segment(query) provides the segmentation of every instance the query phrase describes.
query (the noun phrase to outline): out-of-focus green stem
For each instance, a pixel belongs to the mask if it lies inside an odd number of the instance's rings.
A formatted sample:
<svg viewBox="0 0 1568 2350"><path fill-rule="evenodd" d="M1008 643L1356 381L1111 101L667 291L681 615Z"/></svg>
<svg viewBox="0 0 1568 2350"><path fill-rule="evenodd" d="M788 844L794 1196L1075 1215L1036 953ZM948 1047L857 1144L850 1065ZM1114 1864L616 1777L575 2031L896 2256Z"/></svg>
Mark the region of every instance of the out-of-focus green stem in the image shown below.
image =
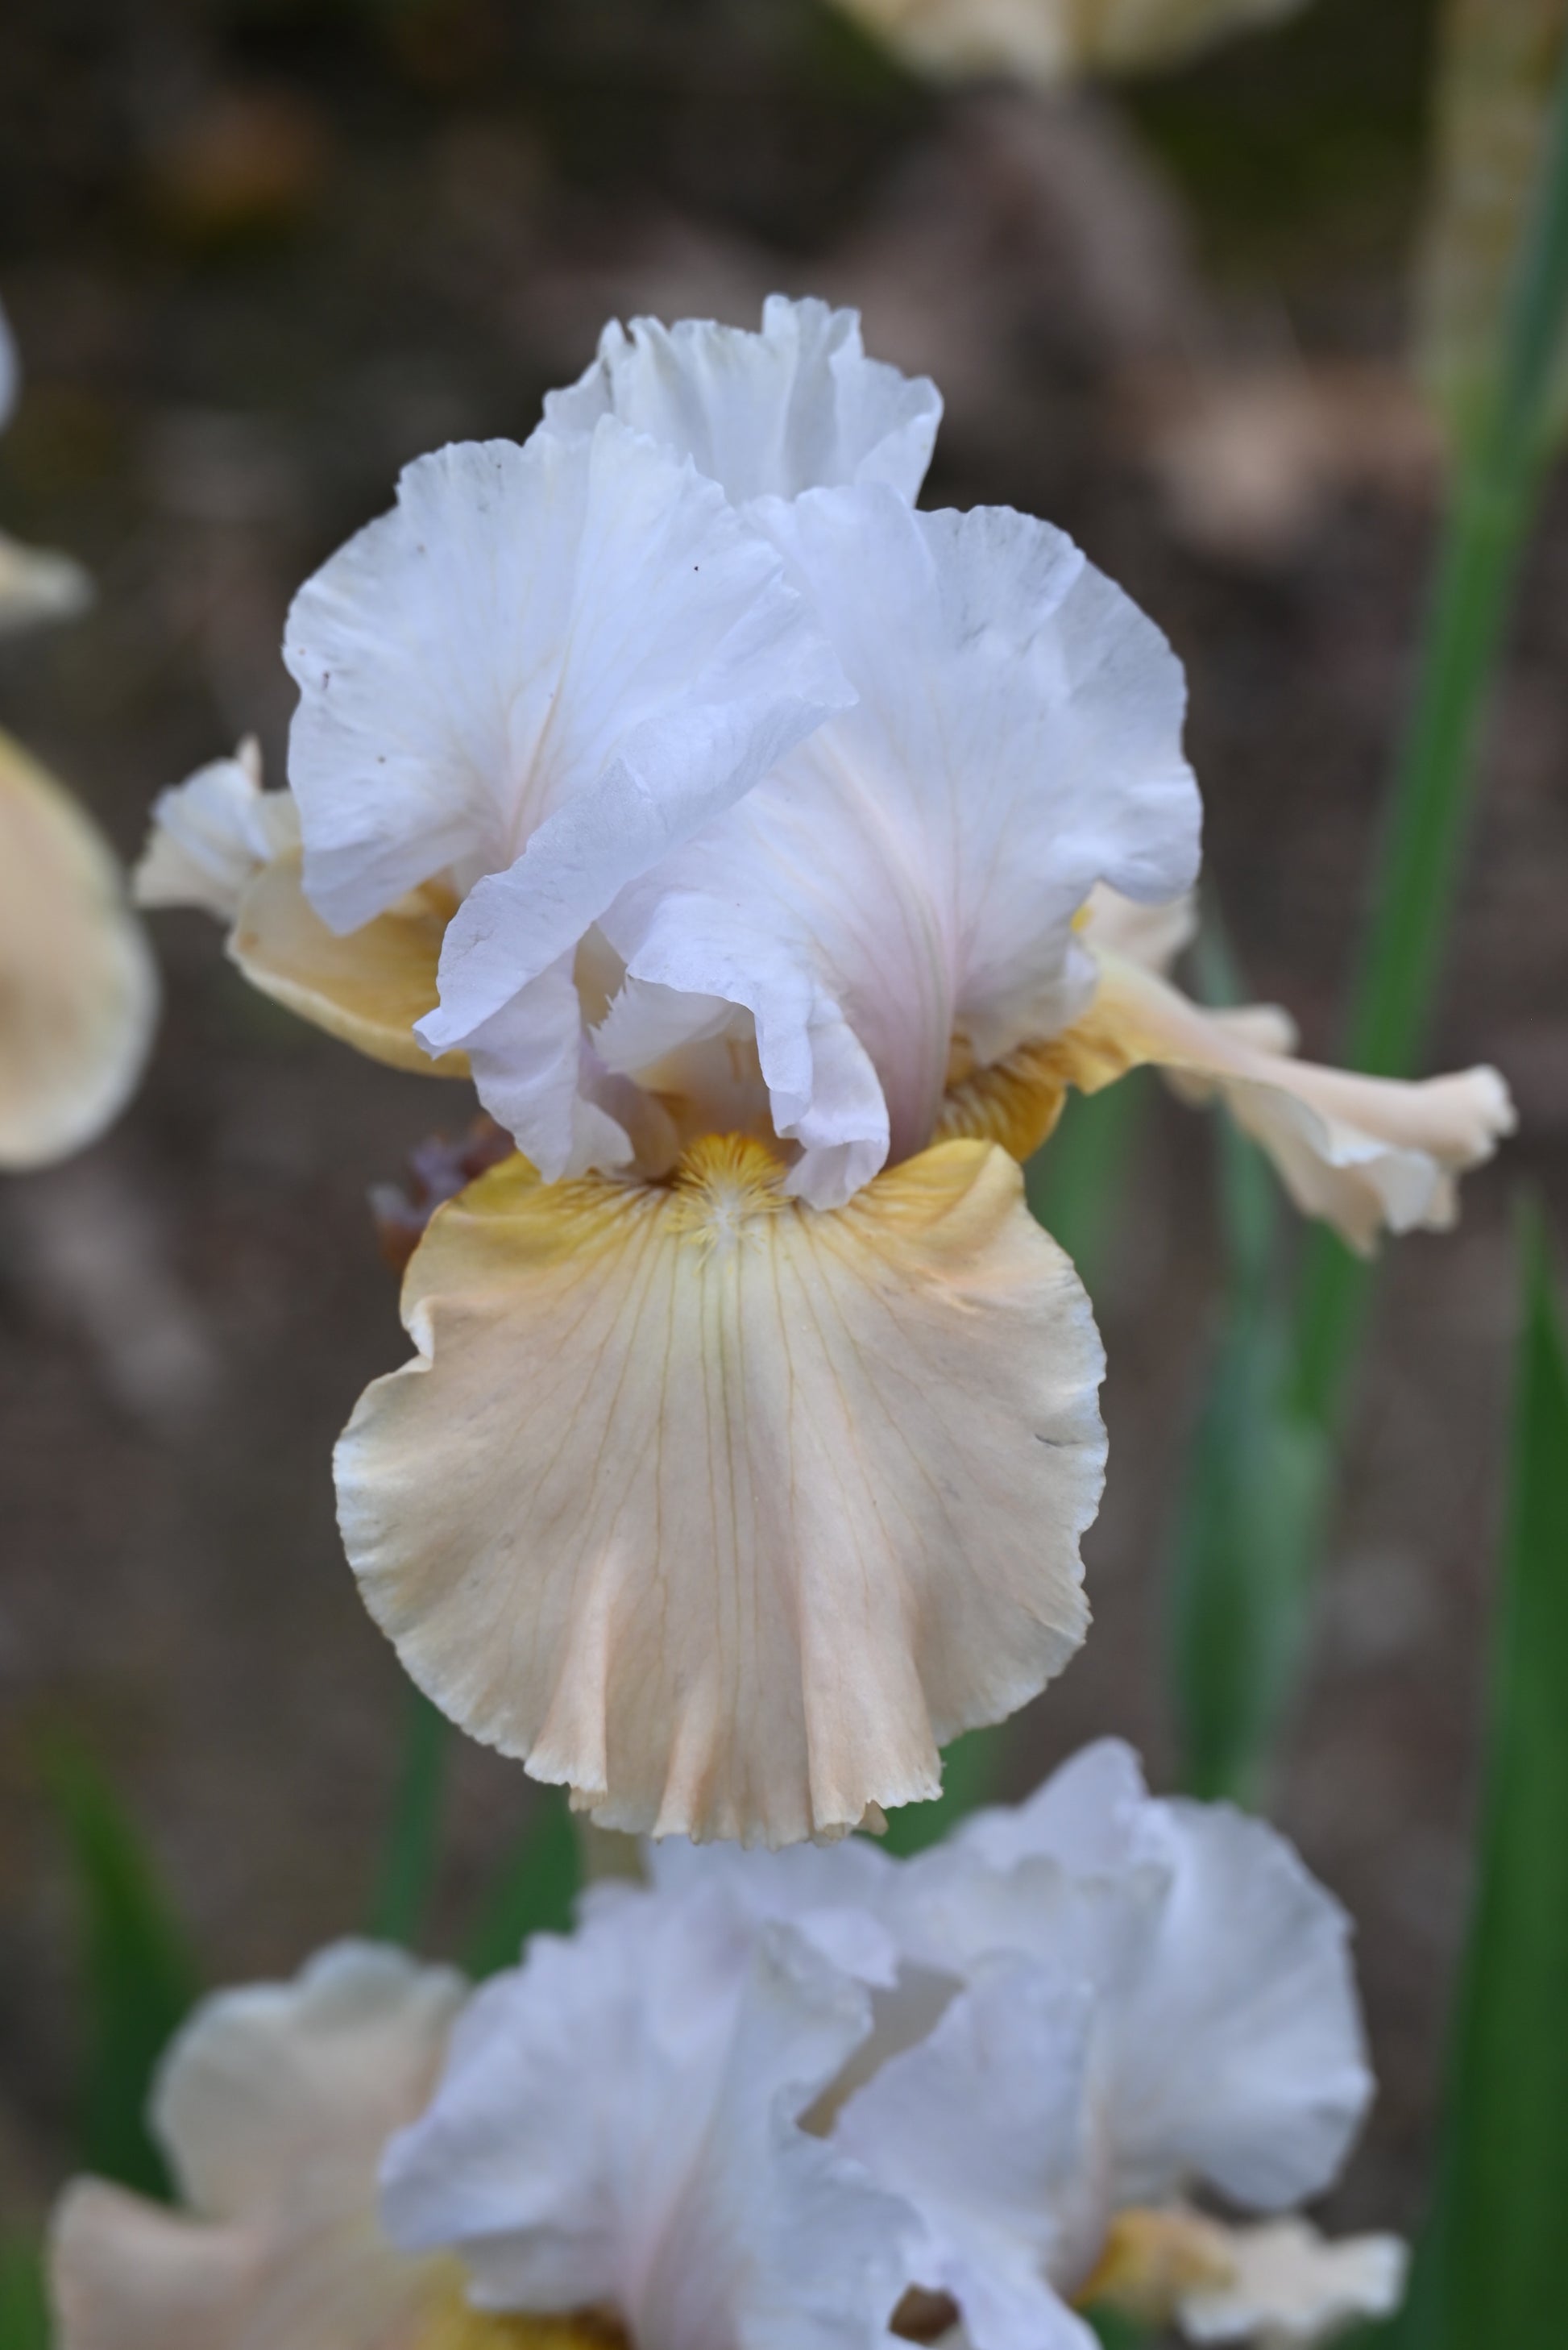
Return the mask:
<svg viewBox="0 0 1568 2350"><path fill-rule="evenodd" d="M421 1929L439 1862L441 1821L450 1729L444 1717L420 1690L410 1690L400 1779L370 1915L370 1930L379 1939L412 1946Z"/></svg>
<svg viewBox="0 0 1568 2350"><path fill-rule="evenodd" d="M1347 1055L1353 1066L1386 1076L1409 1075L1421 1046L1449 929L1469 817L1486 701L1545 461L1553 371L1568 308L1568 61L1565 57L1543 144L1534 209L1521 245L1505 333L1490 388L1467 441L1455 451L1455 487L1443 534L1413 707L1398 769L1366 958L1350 1024ZM1309 1247L1296 1314L1290 1402L1318 1425L1332 1425L1341 1416L1370 1300L1369 1270L1324 1232Z"/></svg>

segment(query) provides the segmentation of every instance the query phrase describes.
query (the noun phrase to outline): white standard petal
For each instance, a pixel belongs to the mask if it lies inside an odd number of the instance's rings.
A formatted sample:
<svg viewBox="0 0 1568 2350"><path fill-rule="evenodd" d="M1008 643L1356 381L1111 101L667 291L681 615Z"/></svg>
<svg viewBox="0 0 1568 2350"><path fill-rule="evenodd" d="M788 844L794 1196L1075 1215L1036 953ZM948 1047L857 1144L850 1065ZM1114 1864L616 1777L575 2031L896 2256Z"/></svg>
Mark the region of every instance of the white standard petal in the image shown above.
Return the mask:
<svg viewBox="0 0 1568 2350"><path fill-rule="evenodd" d="M1327 2241L1307 2221L1291 2219L1222 2231L1233 2274L1229 2282L1192 2290L1180 2297L1177 2313L1182 2332L1194 2343L1253 2342L1266 2350L1306 2350L1306 2346L1329 2341L1351 2326L1393 2315L1403 2297L1408 2255L1400 2240L1385 2234Z"/></svg>
<svg viewBox="0 0 1568 2350"><path fill-rule="evenodd" d="M919 2213L925 2233L914 2259L919 2284L956 2302L975 2350L1091 2350L1095 2336L1059 2298L1049 2279L1064 2251L1059 2212L1076 2201L1086 2153L1085 2101L1093 2000L1083 1987L1023 1961L984 1961L923 2042L889 2060L844 2106L834 2139Z"/></svg>
<svg viewBox="0 0 1568 2350"><path fill-rule="evenodd" d="M462 2254L479 2306L539 2314L593 2307L616 2314L642 2350L819 2350L879 2343L908 2278L900 2251L910 2216L794 2120L869 2028L868 1996L785 1928L741 1937L723 1901L635 1894L596 1908L570 1943L537 1938L523 1968L485 1986L459 2027L448 2072L427 2114L391 2146L384 2169L383 2215L394 2239L413 2251L450 2248Z"/></svg>
<svg viewBox="0 0 1568 2350"><path fill-rule="evenodd" d="M1105 2084L1116 2204L1157 2203L1198 2177L1243 2206L1273 2210L1323 2190L1337 2171L1373 2094L1348 1949L1349 1920L1281 1835L1228 1806L1171 1802L1147 1805L1144 1853L1170 1872L1156 1937L1135 1981L1118 2000L1111 2020Z"/></svg>
<svg viewBox="0 0 1568 2350"><path fill-rule="evenodd" d="M657 1889L677 1897L712 1887L758 1932L769 1922L788 1923L827 1959L856 1979L879 1988L891 1989L898 1977L898 1946L882 1914L898 1871L891 1858L863 1837L846 1837L827 1845L801 1845L773 1851L728 1846L703 1847L676 1836L647 1845L644 1862Z"/></svg>
<svg viewBox="0 0 1568 2350"><path fill-rule="evenodd" d="M148 842L131 879L134 901L146 908L189 906L203 909L226 922L234 922L245 889L264 868L299 845L299 814L291 792L264 790L260 748L254 737L246 737L231 757L213 761L157 796Z"/></svg>
<svg viewBox="0 0 1568 2350"><path fill-rule="evenodd" d="M449 874L469 894L447 930L440 968L441 1003L418 1031L432 1053L463 1046L577 944L616 892L724 808L848 694L840 672L774 553L691 467L607 416L591 434L452 447L405 470L395 510L359 534L299 593L290 617L285 654L302 691L291 739L290 773L302 814L306 896L334 930L353 931L435 875ZM572 1163L573 1124L548 1084L541 1097L504 1051L480 1073L482 1097L549 1178ZM552 1070L574 1048L580 1019L558 991L527 1023L525 1059Z"/></svg>
<svg viewBox="0 0 1568 2350"><path fill-rule="evenodd" d="M879 481L912 503L929 464L942 405L935 386L865 356L857 312L774 295L765 302L760 333L692 318L668 327L648 317L606 327L596 359L574 386L546 396L545 422L558 431L582 431L607 413L691 460L738 504L769 494L790 498L812 488Z"/></svg>
<svg viewBox="0 0 1568 2350"><path fill-rule="evenodd" d="M667 865L625 893L604 924L634 981L748 1008L778 1130L805 1146L791 1187L819 1207L839 1204L882 1160L905 1159L930 1139L956 1048L970 1068L1064 1026L1093 990L1093 967L1074 940L1073 918L1098 881L1158 902L1189 886L1198 857L1198 792L1179 746L1185 692L1179 665L1157 629L1057 531L1009 510L919 515L886 490L824 491L756 510L826 629L859 700L801 744L756 790ZM607 1065L630 1075L641 1041L614 1007L597 1041Z"/></svg>

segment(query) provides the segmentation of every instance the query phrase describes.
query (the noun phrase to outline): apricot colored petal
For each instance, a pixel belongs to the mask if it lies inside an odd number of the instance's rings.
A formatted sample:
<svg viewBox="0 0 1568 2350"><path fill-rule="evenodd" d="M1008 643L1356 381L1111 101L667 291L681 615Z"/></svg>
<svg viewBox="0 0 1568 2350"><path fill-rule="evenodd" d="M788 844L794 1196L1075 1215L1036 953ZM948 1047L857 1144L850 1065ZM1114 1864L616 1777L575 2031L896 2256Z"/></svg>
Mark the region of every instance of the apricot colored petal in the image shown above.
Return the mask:
<svg viewBox="0 0 1568 2350"><path fill-rule="evenodd" d="M296 850L263 868L243 893L228 951L251 983L306 1020L379 1061L422 1074L459 1077L468 1075L467 1056L459 1051L431 1058L414 1033L414 1023L435 1005L437 971L447 910L435 892L418 891L358 930L340 936L327 928L302 892L300 855Z"/></svg>
<svg viewBox="0 0 1568 2350"><path fill-rule="evenodd" d="M520 1159L493 1170L438 1213L410 1266L402 1309L420 1357L364 1396L337 1451L340 1525L368 1603L416 1679L468 1732L517 1757L611 1827L779 1844L855 1828L871 1809L936 1794L939 1746L964 1728L1009 1714L1062 1669L1086 1625L1077 1544L1099 1499L1105 1440L1094 1397L1104 1362L1086 1299L1065 1257L1026 1214L1018 1170L1000 1150L970 1141L940 1145L878 1178L842 1211L817 1212L785 1196L779 1167L757 1146L731 1138L696 1147L667 1189L590 1178L546 1187Z"/></svg>

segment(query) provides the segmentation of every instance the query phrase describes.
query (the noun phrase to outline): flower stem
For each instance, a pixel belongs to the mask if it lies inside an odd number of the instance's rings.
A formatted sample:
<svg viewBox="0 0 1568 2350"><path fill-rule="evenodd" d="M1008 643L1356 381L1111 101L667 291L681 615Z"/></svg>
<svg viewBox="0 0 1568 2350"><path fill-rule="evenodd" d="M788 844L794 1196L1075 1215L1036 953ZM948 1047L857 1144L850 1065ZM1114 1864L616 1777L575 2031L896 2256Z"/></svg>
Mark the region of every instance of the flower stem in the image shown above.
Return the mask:
<svg viewBox="0 0 1568 2350"><path fill-rule="evenodd" d="M370 1914L370 1930L379 1939L411 1946L420 1933L439 1862L440 1835L449 1731L446 1720L421 1691L409 1690L400 1773Z"/></svg>
<svg viewBox="0 0 1568 2350"><path fill-rule="evenodd" d="M1443 530L1416 693L1397 775L1370 931L1350 1023L1347 1057L1353 1066L1380 1075L1408 1076L1420 1051L1447 941L1473 798L1482 718L1546 460L1552 386L1568 306L1568 56L1566 51L1543 140L1535 204L1521 240L1507 322L1488 392L1456 457L1456 486ZM1309 1244L1296 1308L1290 1403L1316 1425L1332 1429L1343 1413L1371 1298L1370 1271L1325 1232Z"/></svg>

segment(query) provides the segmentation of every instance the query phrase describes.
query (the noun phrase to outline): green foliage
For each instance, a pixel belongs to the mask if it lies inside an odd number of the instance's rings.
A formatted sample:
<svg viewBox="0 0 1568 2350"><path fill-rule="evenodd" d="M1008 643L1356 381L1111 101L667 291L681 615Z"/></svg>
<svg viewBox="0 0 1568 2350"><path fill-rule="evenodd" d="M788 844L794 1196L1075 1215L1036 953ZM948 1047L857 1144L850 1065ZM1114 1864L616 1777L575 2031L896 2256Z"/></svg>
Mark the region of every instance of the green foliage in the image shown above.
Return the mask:
<svg viewBox="0 0 1568 2350"><path fill-rule="evenodd" d="M1199 1429L1176 1544L1176 1700L1186 1742L1184 1777L1205 1793L1254 1789L1306 1642L1312 1589L1333 1497L1334 1451L1371 1304L1374 1271L1324 1228L1310 1234L1290 1316L1278 1308L1241 1233L1233 1182L1226 1211L1233 1260L1225 1331ZM1467 440L1444 531L1416 694L1397 773L1347 1057L1360 1070L1403 1076L1415 1067L1440 971L1471 807L1480 724L1546 455L1568 297L1568 59L1564 62L1515 267L1505 334Z"/></svg>
<svg viewBox="0 0 1568 2350"><path fill-rule="evenodd" d="M50 2334L41 2252L34 2243L21 2241L0 2241L0 2350L47 2350Z"/></svg>
<svg viewBox="0 0 1568 2350"><path fill-rule="evenodd" d="M78 1883L82 1927L81 1974L86 2003L88 2048L82 2087L80 2152L83 2167L150 2195L167 2196L169 2181L161 2156L146 2129L145 2110L154 2069L168 2042L188 2012L200 1988L195 1964L145 1841L91 1755L76 1743L57 1738L45 1753L47 1788L67 1837Z"/></svg>
<svg viewBox="0 0 1568 2350"><path fill-rule="evenodd" d="M564 1790L552 1787L538 1790L532 1815L514 1854L493 1889L465 1955L466 1970L477 1981L515 1963L524 1941L535 1931L566 1932L572 1921L572 1907L580 1885L582 1861L580 1843Z"/></svg>
<svg viewBox="0 0 1568 2350"><path fill-rule="evenodd" d="M911 1856L940 1841L960 1819L993 1798L1002 1773L1010 1724L1001 1724L968 1732L954 1741L942 1753L942 1789L937 1800L900 1806L888 1814L886 1834L877 1840L888 1852L900 1857Z"/></svg>
<svg viewBox="0 0 1568 2350"><path fill-rule="evenodd" d="M1484 1813L1476 1893L1453 2039L1438 2183L1406 2314L1393 2334L1399 2350L1557 2350L1568 2337L1568 2272L1561 2242L1568 2201L1568 1354L1543 1238L1533 1219L1525 1232L1523 1300L1514 1418L1511 1489L1493 1659Z"/></svg>
<svg viewBox="0 0 1568 2350"><path fill-rule="evenodd" d="M1205 1400L1188 1458L1173 1553L1170 1594L1173 1686L1184 1784L1198 1796L1258 1802L1262 1764L1291 1690L1306 1629L1312 1579L1330 1487L1331 1452L1320 1430L1281 1406L1289 1334L1273 1280L1275 1204L1270 1174L1256 1149L1225 1124L1219 1138L1229 1170L1227 1226L1232 1270Z"/></svg>
<svg viewBox="0 0 1568 2350"><path fill-rule="evenodd" d="M1148 1075L1140 1070L1093 1096L1071 1096L1055 1131L1025 1167L1026 1197L1035 1218L1069 1254L1092 1296L1100 1297L1113 1274L1118 1232L1126 1201L1128 1175L1148 1106Z"/></svg>
<svg viewBox="0 0 1568 2350"><path fill-rule="evenodd" d="M1091 2308L1084 2314L1105 2350L1139 2350L1149 2339L1147 2330L1130 2318L1112 2310Z"/></svg>
<svg viewBox="0 0 1568 2350"><path fill-rule="evenodd" d="M413 1947L420 1934L439 1866L441 1829L450 1730L446 1720L421 1690L409 1689L401 1768L369 1917L369 1931L378 1939Z"/></svg>

